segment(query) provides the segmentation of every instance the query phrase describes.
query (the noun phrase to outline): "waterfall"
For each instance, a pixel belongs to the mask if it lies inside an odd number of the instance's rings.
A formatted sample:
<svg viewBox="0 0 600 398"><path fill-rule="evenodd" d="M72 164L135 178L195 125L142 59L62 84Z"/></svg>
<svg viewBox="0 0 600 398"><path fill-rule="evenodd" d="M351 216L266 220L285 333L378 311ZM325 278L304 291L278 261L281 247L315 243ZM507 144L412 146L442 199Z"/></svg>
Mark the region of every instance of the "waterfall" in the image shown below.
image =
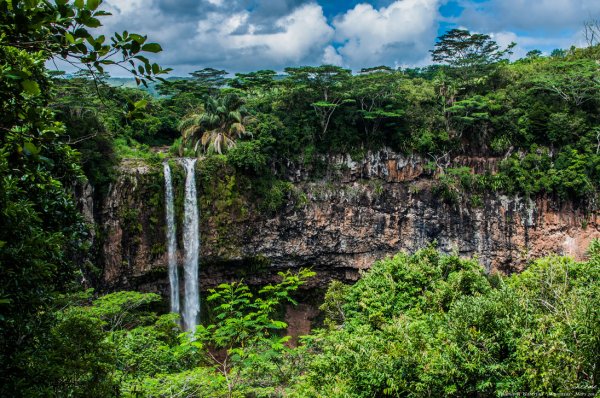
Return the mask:
<svg viewBox="0 0 600 398"><path fill-rule="evenodd" d="M180 310L179 287L179 283L176 252L177 248L175 218L174 210L173 193L171 170L168 162L166 160L163 165L164 167L165 193L165 208L167 231L167 244L168 266L168 271L170 286L170 304L171 312L179 314Z"/></svg>
<svg viewBox="0 0 600 398"><path fill-rule="evenodd" d="M186 172L185 189L184 216L183 235L184 251L185 299L183 313L183 321L185 330L194 332L197 323L200 309L199 294L198 268L199 256L199 218L197 202L197 197L195 177L195 169L196 159L189 159L185 158L183 164Z"/></svg>

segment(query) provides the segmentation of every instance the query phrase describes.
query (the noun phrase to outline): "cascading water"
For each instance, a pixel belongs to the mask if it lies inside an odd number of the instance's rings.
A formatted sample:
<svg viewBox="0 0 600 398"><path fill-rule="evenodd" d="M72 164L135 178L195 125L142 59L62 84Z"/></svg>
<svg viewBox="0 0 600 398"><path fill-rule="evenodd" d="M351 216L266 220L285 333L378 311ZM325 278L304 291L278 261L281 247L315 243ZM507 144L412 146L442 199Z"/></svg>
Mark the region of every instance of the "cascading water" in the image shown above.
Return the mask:
<svg viewBox="0 0 600 398"><path fill-rule="evenodd" d="M184 211L183 240L184 248L185 299L183 313L183 321L185 330L194 332L197 324L200 309L199 294L198 268L199 256L199 218L197 202L197 197L195 177L195 169L196 159L189 159L185 158L183 163L186 173Z"/></svg>
<svg viewBox="0 0 600 398"><path fill-rule="evenodd" d="M168 267L168 271L170 286L170 304L171 312L180 314L179 283L176 252L177 248L175 219L172 181L171 170L168 162L164 162L165 196L165 208L167 231L167 245Z"/></svg>

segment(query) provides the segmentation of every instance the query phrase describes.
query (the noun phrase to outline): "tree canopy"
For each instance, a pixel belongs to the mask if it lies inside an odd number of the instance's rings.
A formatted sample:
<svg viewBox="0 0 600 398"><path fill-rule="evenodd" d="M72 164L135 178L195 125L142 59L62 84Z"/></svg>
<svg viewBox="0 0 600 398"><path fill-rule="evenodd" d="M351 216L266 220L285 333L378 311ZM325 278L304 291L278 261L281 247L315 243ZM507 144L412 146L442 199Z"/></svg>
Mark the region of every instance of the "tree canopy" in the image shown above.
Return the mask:
<svg viewBox="0 0 600 398"><path fill-rule="evenodd" d="M488 65L499 61L510 55L512 48L517 44L513 43L505 49L501 49L498 45L489 35L481 34L473 34L466 30L462 29L452 29L439 37L434 49L431 52L433 61L445 63L453 67L460 68L470 68Z"/></svg>

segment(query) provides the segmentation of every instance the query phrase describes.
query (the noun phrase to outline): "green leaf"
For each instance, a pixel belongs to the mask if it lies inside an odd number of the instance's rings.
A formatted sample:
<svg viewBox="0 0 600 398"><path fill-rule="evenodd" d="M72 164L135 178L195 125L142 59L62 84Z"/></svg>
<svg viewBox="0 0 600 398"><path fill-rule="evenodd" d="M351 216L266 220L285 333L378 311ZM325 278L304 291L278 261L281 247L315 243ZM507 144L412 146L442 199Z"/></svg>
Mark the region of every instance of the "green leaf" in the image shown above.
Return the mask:
<svg viewBox="0 0 600 398"><path fill-rule="evenodd" d="M55 163L53 160L44 156L39 156L39 160L47 164L48 166L53 167L54 167Z"/></svg>
<svg viewBox="0 0 600 398"><path fill-rule="evenodd" d="M157 53L162 51L162 47L157 43L148 43L143 45L142 50L147 52L156 53Z"/></svg>
<svg viewBox="0 0 600 398"><path fill-rule="evenodd" d="M132 34L134 33L130 34L130 38L134 41L140 44L144 44L147 38L138 34Z"/></svg>
<svg viewBox="0 0 600 398"><path fill-rule="evenodd" d="M141 55L137 55L135 56L134 57L134 58L139 60L145 63L149 63L149 60L145 57Z"/></svg>
<svg viewBox="0 0 600 398"><path fill-rule="evenodd" d="M192 341L190 344L194 347L200 349L201 349L205 346L200 342L196 341Z"/></svg>
<svg viewBox="0 0 600 398"><path fill-rule="evenodd" d="M287 323L281 321L277 321L275 320L271 322L271 326L276 329L283 329L287 327Z"/></svg>
<svg viewBox="0 0 600 398"><path fill-rule="evenodd" d="M83 24L88 27L95 28L99 27L101 26L101 22L98 19L91 17L83 21Z"/></svg>
<svg viewBox="0 0 600 398"><path fill-rule="evenodd" d="M93 11L97 9L101 2L101 0L87 0L87 9Z"/></svg>
<svg viewBox="0 0 600 398"><path fill-rule="evenodd" d="M144 99L139 101L138 101L134 103L134 107L137 109L141 109L139 108L145 109L147 107L148 103L148 101Z"/></svg>
<svg viewBox="0 0 600 398"><path fill-rule="evenodd" d="M31 155L35 156L39 154L40 153L40 149L36 147L33 143L29 142L25 142L23 146L24 151L27 155Z"/></svg>
<svg viewBox="0 0 600 398"><path fill-rule="evenodd" d="M41 91L39 87L38 83L32 80L24 80L21 84L26 93L33 96L37 96L41 94Z"/></svg>
<svg viewBox="0 0 600 398"><path fill-rule="evenodd" d="M325 101L319 101L314 103L313 103L310 105L317 107L326 108L330 108L338 106L336 104Z"/></svg>
<svg viewBox="0 0 600 398"><path fill-rule="evenodd" d="M84 0L75 0L74 4L76 8L81 9L85 8L84 7Z"/></svg>

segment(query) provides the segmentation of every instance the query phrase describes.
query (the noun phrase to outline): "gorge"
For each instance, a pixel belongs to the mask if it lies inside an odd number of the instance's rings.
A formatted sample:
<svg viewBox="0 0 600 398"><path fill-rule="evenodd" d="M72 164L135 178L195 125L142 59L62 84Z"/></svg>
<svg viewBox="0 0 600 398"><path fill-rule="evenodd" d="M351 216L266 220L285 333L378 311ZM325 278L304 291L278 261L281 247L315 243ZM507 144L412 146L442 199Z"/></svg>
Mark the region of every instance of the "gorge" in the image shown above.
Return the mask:
<svg viewBox="0 0 600 398"><path fill-rule="evenodd" d="M310 178L307 170L291 165L283 176L294 185L281 208L271 214L259 211L251 203L239 202L244 211L228 208L220 210L236 216L231 223L219 224L216 213L206 204L215 199L202 178L198 183L199 204L206 209L199 222L204 244L200 248L191 247L176 253L182 263L190 264L197 249L203 264L200 274L202 291L226 281L244 279L247 283L260 285L271 282L279 270L313 267L318 276L307 286L324 288L331 280L356 281L361 271L369 268L375 260L405 250L412 252L435 241L442 252L455 252L465 257L477 257L489 272L500 271L510 273L522 269L529 261L548 253L565 254L581 260L591 240L600 236L597 212L588 211L571 202L549 197L527 198L489 193L477 199L464 194L457 203L448 203L436 192L439 176L426 172L423 158L383 150L369 153L363 160L354 161L348 156L329 157L330 175L316 180ZM162 223L155 221L165 219L161 169L143 162L131 160L121 163L118 177L95 217L107 238L102 244L103 284L107 289L138 289L167 294L169 257ZM193 166L187 161L185 177L180 170L174 170L175 200L179 220L187 220L183 225L194 223L194 215L188 212L193 187L188 178ZM499 160L491 158L460 158L455 161L478 172L494 168ZM179 237L181 249L191 231L187 228ZM131 208L140 210L132 215L123 210Z"/></svg>
<svg viewBox="0 0 600 398"><path fill-rule="evenodd" d="M305 398L574 396L599 397L600 363L600 20L591 20L575 29L559 22L593 17L591 8L577 2L550 0L537 7L560 17L541 27L530 17L513 37L526 43L510 43L515 25L472 21L473 12L494 2L406 0L345 5L336 16L325 2L194 2L202 5L92 0L0 1L0 364L0 397ZM512 4L492 14L534 15L536 6ZM405 24L404 17L426 15L432 24ZM129 30L150 22L148 33ZM319 20L326 30L312 29Z"/></svg>

